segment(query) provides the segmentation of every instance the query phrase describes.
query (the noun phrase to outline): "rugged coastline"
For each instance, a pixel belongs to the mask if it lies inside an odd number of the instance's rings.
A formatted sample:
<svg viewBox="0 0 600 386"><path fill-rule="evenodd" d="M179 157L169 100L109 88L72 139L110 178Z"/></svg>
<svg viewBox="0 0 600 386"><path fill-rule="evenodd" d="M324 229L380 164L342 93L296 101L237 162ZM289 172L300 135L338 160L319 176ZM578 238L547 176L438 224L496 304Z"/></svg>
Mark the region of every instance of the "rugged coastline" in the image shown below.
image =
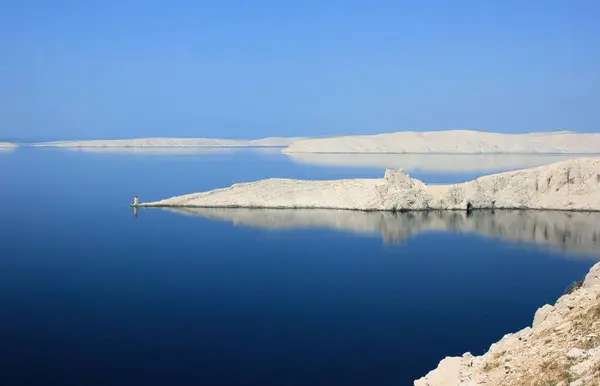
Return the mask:
<svg viewBox="0 0 600 386"><path fill-rule="evenodd" d="M489 350L481 356L473 356L468 352L460 357L446 357L439 363L438 367L422 378L415 381L414 386L476 386L491 385L514 386L537 386L550 385L573 386L600 386L600 263L596 263L588 273L583 283L579 283L566 294L559 298L554 306L544 305L535 314L532 326L513 334L507 334L499 342L492 344Z"/></svg>
<svg viewBox="0 0 600 386"><path fill-rule="evenodd" d="M277 178L236 184L226 188L174 197L158 201L138 204L144 207L235 207L258 208L286 208L290 209L309 208L360 210L369 211L452 210L495 209L531 209L585 211L600 211L600 158L579 158L538 167L484 176L464 183L445 185L428 185L419 180L411 178L401 170L387 170L382 179L354 179L323 181L298 180Z"/></svg>

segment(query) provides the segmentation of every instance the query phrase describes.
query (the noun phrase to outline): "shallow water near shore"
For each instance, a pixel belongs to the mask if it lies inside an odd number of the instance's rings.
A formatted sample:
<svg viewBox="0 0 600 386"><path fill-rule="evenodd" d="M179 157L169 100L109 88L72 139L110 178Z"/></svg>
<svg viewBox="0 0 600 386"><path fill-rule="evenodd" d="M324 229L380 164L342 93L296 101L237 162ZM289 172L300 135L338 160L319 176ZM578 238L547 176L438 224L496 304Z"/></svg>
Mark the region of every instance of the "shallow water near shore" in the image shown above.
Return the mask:
<svg viewBox="0 0 600 386"><path fill-rule="evenodd" d="M554 301L572 281L581 279L598 258L599 213L509 212L402 214L328 211L176 210L146 209L134 214L128 204L136 193L144 201L228 186L233 183L272 177L323 179L383 176L383 166L399 160L367 160L363 166L355 158L349 166L327 163L299 162L273 151L218 151L149 154L26 148L0 154L0 342L0 384L121 385L406 385L435 367L443 356L482 352L505 334L530 326L536 308ZM462 182L479 176L484 172L463 167L457 171L415 167L409 174L430 183ZM412 160L414 166L429 164Z"/></svg>

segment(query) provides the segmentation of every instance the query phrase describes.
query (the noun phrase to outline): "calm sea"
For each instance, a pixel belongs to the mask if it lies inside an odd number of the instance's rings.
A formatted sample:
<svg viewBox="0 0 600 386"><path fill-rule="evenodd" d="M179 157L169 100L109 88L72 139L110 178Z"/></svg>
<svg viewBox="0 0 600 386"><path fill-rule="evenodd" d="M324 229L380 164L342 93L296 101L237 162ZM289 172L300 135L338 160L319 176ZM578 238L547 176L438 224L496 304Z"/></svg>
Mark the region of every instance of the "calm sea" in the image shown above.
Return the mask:
<svg viewBox="0 0 600 386"><path fill-rule="evenodd" d="M434 368L445 355L480 354L505 334L530 326L536 308L557 298L570 283L581 278L600 256L593 224L600 224L599 215L514 212L506 213L403 214L326 211L173 210L145 209L135 215L128 205L135 193L146 201L270 177L321 179L382 176L387 159L291 159L275 152L227 151L176 153L124 153L25 148L0 152L0 385L259 385L263 386L320 385L408 385ZM485 160L467 159L454 170L442 159L438 168L427 159L412 161L411 175L431 183L461 181L479 176ZM499 165L498 169L516 167L512 163Z"/></svg>

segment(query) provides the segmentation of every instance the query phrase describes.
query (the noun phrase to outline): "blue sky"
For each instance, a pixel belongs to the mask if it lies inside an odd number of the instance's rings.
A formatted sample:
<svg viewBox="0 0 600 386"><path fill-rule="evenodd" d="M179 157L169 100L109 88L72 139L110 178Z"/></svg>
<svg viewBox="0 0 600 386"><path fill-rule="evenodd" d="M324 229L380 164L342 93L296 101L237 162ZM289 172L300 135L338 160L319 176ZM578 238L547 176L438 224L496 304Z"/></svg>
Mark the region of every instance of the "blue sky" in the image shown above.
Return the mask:
<svg viewBox="0 0 600 386"><path fill-rule="evenodd" d="M195 136L245 138L273 136L353 134L413 130L472 129L503 132L563 130L600 131L600 0L523 0L319 1L230 0L216 1L124 1L0 0L0 138L25 140L95 138L123 138L147 136Z"/></svg>

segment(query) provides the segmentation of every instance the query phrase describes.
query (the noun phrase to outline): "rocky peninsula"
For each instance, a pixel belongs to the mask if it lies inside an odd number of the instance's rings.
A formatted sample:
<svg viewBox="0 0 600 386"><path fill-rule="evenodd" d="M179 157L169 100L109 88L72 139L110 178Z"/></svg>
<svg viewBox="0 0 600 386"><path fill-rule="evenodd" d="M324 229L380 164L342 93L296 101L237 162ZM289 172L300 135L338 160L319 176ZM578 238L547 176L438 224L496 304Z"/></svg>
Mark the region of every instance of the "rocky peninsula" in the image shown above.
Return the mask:
<svg viewBox="0 0 600 386"><path fill-rule="evenodd" d="M387 170L382 179L354 179L323 181L284 179L278 178L235 184L227 188L185 195L138 205L149 207L236 207L259 208L312 208L375 211L446 210L499 209L532 209L586 211L600 211L600 158L578 158L533 168L484 176L468 182L446 185L428 185L419 180L411 178L401 170Z"/></svg>

